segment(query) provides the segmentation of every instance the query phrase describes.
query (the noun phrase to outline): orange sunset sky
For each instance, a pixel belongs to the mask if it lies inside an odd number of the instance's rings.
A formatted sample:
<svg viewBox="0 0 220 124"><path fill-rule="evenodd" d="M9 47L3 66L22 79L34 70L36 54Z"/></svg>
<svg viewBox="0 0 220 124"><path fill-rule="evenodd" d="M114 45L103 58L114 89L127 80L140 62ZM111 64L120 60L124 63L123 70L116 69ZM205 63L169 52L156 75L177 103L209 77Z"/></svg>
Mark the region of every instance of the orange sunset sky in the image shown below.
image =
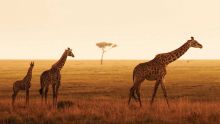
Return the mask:
<svg viewBox="0 0 220 124"><path fill-rule="evenodd" d="M192 36L203 45L204 49L195 49L191 48L181 59L220 59L220 51L219 47L220 43L220 0L0 0L0 59L56 59L60 57L65 48L71 47L77 59L100 59L101 50L95 46L96 42L104 41L116 43L118 46L105 54L105 59L152 59L157 53L172 51L180 46Z"/></svg>

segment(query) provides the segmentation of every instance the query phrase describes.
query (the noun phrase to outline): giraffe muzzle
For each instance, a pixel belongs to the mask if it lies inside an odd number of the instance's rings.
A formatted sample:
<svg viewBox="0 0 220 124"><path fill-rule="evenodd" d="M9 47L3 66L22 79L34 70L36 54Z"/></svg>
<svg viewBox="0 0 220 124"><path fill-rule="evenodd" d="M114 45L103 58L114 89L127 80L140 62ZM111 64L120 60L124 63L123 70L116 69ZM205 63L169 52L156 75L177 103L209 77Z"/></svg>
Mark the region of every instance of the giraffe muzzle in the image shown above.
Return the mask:
<svg viewBox="0 0 220 124"><path fill-rule="evenodd" d="M200 44L199 43L199 48L202 49L204 47Z"/></svg>

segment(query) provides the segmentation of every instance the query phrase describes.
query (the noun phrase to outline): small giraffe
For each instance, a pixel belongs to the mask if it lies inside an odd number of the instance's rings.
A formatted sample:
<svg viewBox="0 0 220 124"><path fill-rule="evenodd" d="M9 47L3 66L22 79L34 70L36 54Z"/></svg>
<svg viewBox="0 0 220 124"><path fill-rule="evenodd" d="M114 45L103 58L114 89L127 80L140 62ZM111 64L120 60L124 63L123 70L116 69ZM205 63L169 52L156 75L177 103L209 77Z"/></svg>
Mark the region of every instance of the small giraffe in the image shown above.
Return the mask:
<svg viewBox="0 0 220 124"><path fill-rule="evenodd" d="M138 64L134 69L133 72L133 81L134 83L130 90L130 94L128 104L130 103L132 97L133 98L139 101L141 107L142 105L140 95L140 86L141 84L145 79L151 81L156 81L154 88L154 89L151 100L151 105L153 104L154 98L156 94L159 84L161 84L161 87L163 91L164 96L169 107L168 99L167 98L167 94L164 83L165 81L166 69L167 65L171 63L179 58L191 47L198 48L202 48L202 45L195 40L194 39L192 36L190 40L189 40L176 50L166 53L164 53L156 55L154 59L150 61L143 63Z"/></svg>
<svg viewBox="0 0 220 124"><path fill-rule="evenodd" d="M61 76L60 72L65 63L68 56L74 57L73 52L72 54L72 49L68 48L69 49L66 49L59 60L54 64L52 66L49 70L44 71L41 75L40 79L41 89L39 91L42 98L42 102L45 95L45 103L47 103L47 97L50 83L52 85L53 93L53 105L55 106L57 102L57 99L58 91L61 81Z"/></svg>
<svg viewBox="0 0 220 124"><path fill-rule="evenodd" d="M26 75L23 79L24 80L21 80L14 82L13 87L12 103L13 107L14 106L15 100L17 95L20 90L25 90L26 92L26 105L29 105L29 88L31 87L32 71L34 66L34 62L32 62L31 61L30 66Z"/></svg>

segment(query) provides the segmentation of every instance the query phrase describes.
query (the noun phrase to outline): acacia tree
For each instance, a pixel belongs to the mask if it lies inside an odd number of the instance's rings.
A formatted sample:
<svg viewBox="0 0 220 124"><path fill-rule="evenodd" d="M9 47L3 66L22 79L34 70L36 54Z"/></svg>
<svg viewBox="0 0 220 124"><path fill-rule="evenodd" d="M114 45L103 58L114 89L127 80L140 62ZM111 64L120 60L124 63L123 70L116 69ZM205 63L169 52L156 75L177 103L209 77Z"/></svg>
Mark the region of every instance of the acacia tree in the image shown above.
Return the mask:
<svg viewBox="0 0 220 124"><path fill-rule="evenodd" d="M117 45L113 43L103 42L98 42L100 43L96 43L96 47L97 45L100 49L101 47L102 52L101 59L101 66L103 62L103 59L104 53L111 49L115 47L117 47Z"/></svg>

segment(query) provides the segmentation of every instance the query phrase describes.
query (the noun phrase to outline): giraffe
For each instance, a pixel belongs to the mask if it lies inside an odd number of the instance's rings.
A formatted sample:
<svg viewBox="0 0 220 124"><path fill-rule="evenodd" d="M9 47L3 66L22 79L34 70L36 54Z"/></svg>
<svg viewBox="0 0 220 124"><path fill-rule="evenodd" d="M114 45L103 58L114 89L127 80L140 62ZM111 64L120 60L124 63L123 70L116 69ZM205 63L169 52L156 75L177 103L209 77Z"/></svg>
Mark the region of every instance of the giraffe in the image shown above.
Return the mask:
<svg viewBox="0 0 220 124"><path fill-rule="evenodd" d="M61 81L61 76L60 72L64 65L68 56L74 57L73 52L72 54L72 49L68 48L64 51L64 52L59 60L54 64L52 66L50 69L43 72L40 77L40 83L41 87L39 91L42 98L42 103L43 101L44 96L45 98L45 102L47 105L47 97L50 83L52 85L53 93L53 106L55 106L57 102L57 99L58 91Z"/></svg>
<svg viewBox="0 0 220 124"><path fill-rule="evenodd" d="M12 106L14 107L15 100L17 95L20 90L25 90L26 92L26 105L29 105L29 88L31 87L32 71L34 66L34 62L32 62L31 61L30 66L26 75L23 79L24 80L19 80L15 82L14 81L13 87L12 102Z"/></svg>
<svg viewBox="0 0 220 124"><path fill-rule="evenodd" d="M180 47L177 49L167 53L164 53L156 55L155 58L147 62L138 64L134 69L133 72L133 86L131 87L129 97L128 104L130 104L131 98L134 98L137 102L138 100L141 107L142 105L142 104L140 96L140 88L141 84L145 79L151 81L156 81L152 95L152 97L150 103L152 106L157 90L159 85L161 85L162 90L168 106L169 106L169 102L168 102L166 89L164 83L165 83L166 69L167 65L173 62L182 56L190 47L197 48L202 48L203 46L195 40L194 41L194 37L190 37L192 38L189 40Z"/></svg>

